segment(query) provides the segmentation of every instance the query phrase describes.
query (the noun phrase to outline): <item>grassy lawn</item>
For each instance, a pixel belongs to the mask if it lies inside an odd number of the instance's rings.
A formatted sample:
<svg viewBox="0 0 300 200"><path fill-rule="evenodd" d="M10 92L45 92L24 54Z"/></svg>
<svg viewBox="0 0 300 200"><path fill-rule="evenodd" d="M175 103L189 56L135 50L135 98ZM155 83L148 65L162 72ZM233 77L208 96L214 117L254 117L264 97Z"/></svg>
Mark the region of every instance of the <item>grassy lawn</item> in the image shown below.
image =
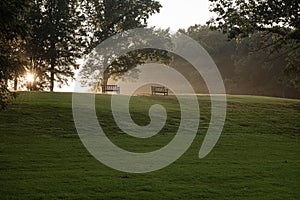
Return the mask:
<svg viewBox="0 0 300 200"><path fill-rule="evenodd" d="M25 92L20 94L16 101L6 110L0 112L0 199L299 199L300 192L300 100L295 100L247 96L228 96L228 111L225 126L221 137L213 151L203 159L198 159L198 153L209 122L210 102L208 96L199 96L201 119L198 135L189 149L182 157L168 167L154 172L143 174L128 174L111 169L102 164L90 155L81 142L77 134L72 117L72 95L68 93L29 93ZM131 109L132 117L140 125L149 123L148 112L149 106L155 103L163 104L167 108L168 114L167 124L159 134L149 139L139 139L130 137L121 132L115 124L113 120L110 108L110 95L97 95L96 100L96 108L100 123L108 136L114 143L125 149L136 152L146 152L158 149L171 141L177 131L180 120L179 106L175 97L133 97L131 101Z"/></svg>

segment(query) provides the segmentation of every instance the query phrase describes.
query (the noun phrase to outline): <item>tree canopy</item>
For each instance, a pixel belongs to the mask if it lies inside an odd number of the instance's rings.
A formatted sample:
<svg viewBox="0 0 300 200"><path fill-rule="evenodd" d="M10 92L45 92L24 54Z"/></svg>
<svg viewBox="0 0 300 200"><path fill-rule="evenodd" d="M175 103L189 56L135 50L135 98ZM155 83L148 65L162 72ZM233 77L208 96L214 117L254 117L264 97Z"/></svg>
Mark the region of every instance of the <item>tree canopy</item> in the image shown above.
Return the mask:
<svg viewBox="0 0 300 200"><path fill-rule="evenodd" d="M94 48L103 41L120 33L136 28L147 27L147 21L150 16L151 15L160 11L161 6L159 2L154 0L103 0L105 1L92 0L83 2L88 20L89 31L93 36L90 42L90 47ZM151 59L158 59L162 62L167 62L168 58L169 58L166 52L150 49L144 49L142 50L130 52L123 56L114 60L108 68L103 72L102 77L98 77L100 74L95 75L99 79L95 80L90 80L90 84L95 86L100 83L105 85L110 77L117 77L123 74L129 70ZM82 77L88 78L89 71L94 71L93 65L85 65L85 69L81 73ZM160 36L164 35L168 39L168 31L153 31L154 32L160 32ZM110 60L114 57L114 50L107 50L112 54ZM136 38L135 44L141 42L141 38ZM129 47L119 44L120 49ZM108 62L105 60L101 60L101 65ZM98 61L100 55L96 55ZM109 59L107 56L106 59Z"/></svg>
<svg viewBox="0 0 300 200"><path fill-rule="evenodd" d="M238 0L210 0L211 4L211 10L219 16L210 21L211 25L217 28L221 28L224 32L228 33L230 38L247 37L257 31L260 31L277 34L278 40L296 40L299 44L300 36L300 25L299 18L300 6L298 1L290 0L250 0L246 1Z"/></svg>
<svg viewBox="0 0 300 200"><path fill-rule="evenodd" d="M149 46L153 43L153 39L162 46L166 48L172 46L171 40L171 36L168 30L163 30L151 28L152 29L146 29L142 31L126 31L121 34L116 35L109 40L111 45L100 46L100 48L96 47L89 55L80 72L80 79L84 86L91 86L90 90L97 91L101 90L101 85L106 85L109 78L118 79L127 72L127 79L131 74L130 78L134 77L137 78L139 69L137 67L146 63L153 62L157 62L167 64L171 61L172 57L168 51L150 48L143 48ZM121 55L120 52L127 52Z"/></svg>
<svg viewBox="0 0 300 200"><path fill-rule="evenodd" d="M33 90L43 90L47 88L53 91L55 82L62 84L66 84L74 75L74 70L78 68L77 60L84 57L91 50L104 40L114 35L133 28L146 27L149 16L159 11L161 5L155 0L70 0L27 0L23 1L17 0L13 0L9 2L1 2L1 56L0 60L1 72L0 77L2 82L6 82L10 79L15 79L15 90L18 77L24 75L26 71L34 76L33 81L28 89ZM134 53L130 56L128 55L114 62L106 73L109 77L113 75L116 76L127 70L129 66L132 67L136 61ZM26 42L22 41L26 38Z"/></svg>
<svg viewBox="0 0 300 200"><path fill-rule="evenodd" d="M134 28L145 27L149 16L159 11L161 6L156 0L45 0L13 0L9 1L1 1L0 6L1 15L0 20L1 25L0 30L0 68L1 102L7 102L9 92L7 88L7 84L8 80L15 79L15 90L18 78L24 75L26 71L33 74L33 81L29 89L34 90L41 90L48 88L53 91L55 82L62 84L67 83L74 75L74 70L78 68L77 60L106 39L118 33ZM140 62L135 57L140 56L140 61L156 55L153 51L147 58L145 57L147 50L143 52L133 52L119 59L112 64L107 72L109 76L121 74L131 67Z"/></svg>
<svg viewBox="0 0 300 200"><path fill-rule="evenodd" d="M29 0L12 0L10 1L1 1L0 4L0 107L5 108L10 99L14 96L7 88L7 81L13 77L15 73L21 70L24 62L24 60L21 55L22 51L19 44L23 44L26 39L27 39L29 31L29 25L24 22L25 15L27 14L30 8L31 4Z"/></svg>
<svg viewBox="0 0 300 200"><path fill-rule="evenodd" d="M289 86L289 80L286 80L287 77L282 75L282 70L283 66L287 66L288 62L285 55L281 51L277 51L270 53L271 49L267 48L262 48L265 42L272 43L272 37L270 37L268 41L264 41L265 37L265 33L255 33L250 37L245 38L241 41L237 40L228 40L227 36L217 30L211 30L208 26L196 25L190 27L186 30L180 30L201 44L208 52L215 62L223 78L226 89L229 94L242 94L261 95L287 97L300 98L300 93L294 88ZM187 79L190 80L195 90L199 93L204 93L208 92L203 81L198 78L188 66L189 64L178 59L175 59L173 64L177 70L179 69L183 74L187 74Z"/></svg>
<svg viewBox="0 0 300 200"><path fill-rule="evenodd" d="M258 32L265 34L261 39L263 44L265 44L262 48L272 47L274 51L279 50L288 57L289 63L283 70L289 79L289 83L300 90L299 47L300 49L300 22L299 18L300 10L300 5L298 1L290 0L250 0L246 1L238 0L210 0L211 4L211 11L217 14L217 17L211 19L208 23L212 28L221 30L228 35L229 39L241 39L249 37ZM272 43L269 42L271 36Z"/></svg>
<svg viewBox="0 0 300 200"><path fill-rule="evenodd" d="M51 92L53 90L55 81L62 84L68 82L68 78L73 78L74 74L74 69L78 69L77 59L82 57L83 53L87 47L87 42L82 39L86 34L83 25L85 18L84 14L80 10L80 5L78 0L46 0L48 1L40 0L35 0L33 7L27 18L27 22L32 25L31 38L26 47L30 62L28 69L36 75L39 75L39 82L35 84L35 87L49 87ZM48 79L48 83L44 81Z"/></svg>
<svg viewBox="0 0 300 200"><path fill-rule="evenodd" d="M19 44L23 42L28 36L29 26L24 22L24 18L30 7L30 1L11 0L13 1L1 1L0 6L0 57L0 77L1 85L11 77L13 73L20 65L21 61L21 57L18 51Z"/></svg>

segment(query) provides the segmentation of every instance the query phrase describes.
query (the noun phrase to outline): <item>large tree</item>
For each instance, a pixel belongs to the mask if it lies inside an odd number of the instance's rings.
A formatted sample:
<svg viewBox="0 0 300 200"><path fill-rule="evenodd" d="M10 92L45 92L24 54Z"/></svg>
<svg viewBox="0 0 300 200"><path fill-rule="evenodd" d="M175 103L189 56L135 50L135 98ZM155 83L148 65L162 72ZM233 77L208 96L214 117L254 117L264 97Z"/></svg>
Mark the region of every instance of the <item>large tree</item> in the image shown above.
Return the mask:
<svg viewBox="0 0 300 200"><path fill-rule="evenodd" d="M148 18L153 14L159 11L161 7L160 3L154 0L102 0L104 1L96 0L86 1L84 4L86 8L85 11L88 17L88 25L93 36L90 47L95 47L105 40L117 34L125 32L131 29L146 27ZM114 58L113 51L110 49L111 55L102 57L104 58L99 65L107 63L109 59L115 59L104 72L100 78L100 83L106 85L109 78L119 76L131 69L150 60L154 60L158 59L165 64L170 59L166 51L159 51L152 49L143 49L145 50L133 51L119 58ZM86 65L86 68L81 73L83 77L88 77L90 72L97 70L94 69L95 65ZM158 35L165 35L165 39L169 37L168 31L157 30L159 31L152 30L154 34L161 33ZM140 38L136 38L136 42L142 42ZM121 46L118 48L129 48L125 46ZM94 82L99 83L99 78ZM99 55L96 55L96 56L99 61ZM95 76L101 75L99 74Z"/></svg>
<svg viewBox="0 0 300 200"><path fill-rule="evenodd" d="M28 56L30 60L29 70L36 74L35 88L49 87L51 92L53 91L55 82L62 84L67 83L69 78L73 78L74 74L74 69L78 68L77 59L82 57L82 53L86 50L87 43L85 39L86 32L84 30L83 24L85 20L85 17L80 8L80 1L76 0L34 0L34 8L28 16L27 22L32 25L32 30L31 39L26 47ZM45 82L46 78L49 82Z"/></svg>
<svg viewBox="0 0 300 200"><path fill-rule="evenodd" d="M161 6L159 2L154 0L90 0L86 2L89 19L90 19L89 24L94 35L92 43L95 46L101 42L112 36L122 32L128 30L141 27L146 27L148 19L151 15L160 11Z"/></svg>
<svg viewBox="0 0 300 200"><path fill-rule="evenodd" d="M162 46L164 46L166 49L172 47L171 36L168 30L152 29L145 30L146 35L141 32L137 33L127 32L126 31L122 34L115 35L111 41L114 44L105 46L105 50L96 48L90 53L80 73L81 81L85 86L91 86L91 89L99 92L101 88L101 85L107 85L109 78L116 80L126 73L126 78L137 78L139 70L137 67L146 63L153 62L165 64L169 64L173 56L168 51L158 50L160 49L143 48L150 45L153 39ZM123 51L129 51L128 52L120 56L118 52ZM134 34L129 37L127 37L127 34Z"/></svg>
<svg viewBox="0 0 300 200"><path fill-rule="evenodd" d="M8 1L1 1L0 4L0 107L5 108L8 102L11 97L11 93L7 90L7 81L13 77L17 73L22 70L23 60L21 54L20 44L24 42L28 35L29 27L24 21L26 13L30 10L31 4L29 0L12 0Z"/></svg>
<svg viewBox="0 0 300 200"><path fill-rule="evenodd" d="M283 52L283 54L287 55L290 62L289 63L284 70L283 70L290 79L290 83L296 88L300 89L299 51L300 45L300 5L298 1L294 0L250 0L246 1L236 0L210 0L211 4L211 11L217 14L218 16L209 21L210 26L216 29L221 29L223 32L228 34L229 38L242 39L250 36L258 32L266 34L263 40L269 40L270 35L272 38L272 43L264 43L265 45L261 48L266 48L272 46L274 50L279 50Z"/></svg>

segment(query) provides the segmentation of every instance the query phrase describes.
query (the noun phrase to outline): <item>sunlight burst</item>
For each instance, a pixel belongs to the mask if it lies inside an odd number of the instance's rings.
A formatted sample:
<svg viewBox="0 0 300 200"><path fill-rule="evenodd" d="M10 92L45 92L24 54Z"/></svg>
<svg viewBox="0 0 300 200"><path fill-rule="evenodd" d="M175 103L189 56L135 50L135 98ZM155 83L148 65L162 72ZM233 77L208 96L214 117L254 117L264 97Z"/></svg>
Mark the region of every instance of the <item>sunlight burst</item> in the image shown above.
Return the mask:
<svg viewBox="0 0 300 200"><path fill-rule="evenodd" d="M27 72L26 77L25 77L27 82L30 83L34 82L34 74L29 72Z"/></svg>

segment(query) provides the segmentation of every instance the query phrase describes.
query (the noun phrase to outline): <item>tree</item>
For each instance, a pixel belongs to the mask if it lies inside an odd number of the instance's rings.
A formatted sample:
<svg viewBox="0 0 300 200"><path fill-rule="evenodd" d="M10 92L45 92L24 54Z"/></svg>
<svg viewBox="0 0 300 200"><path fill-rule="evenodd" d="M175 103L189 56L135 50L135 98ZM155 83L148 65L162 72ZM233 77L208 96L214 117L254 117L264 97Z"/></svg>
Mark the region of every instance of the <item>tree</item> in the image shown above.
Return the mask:
<svg viewBox="0 0 300 200"><path fill-rule="evenodd" d="M157 1L151 0L104 0L102 1L96 0L86 1L84 4L86 8L85 10L89 20L88 22L93 38L90 43L92 48L96 47L100 43L107 39L120 33L125 32L131 29L146 27L149 16L160 11L161 6ZM102 84L106 85L109 78L119 76L131 69L150 60L158 59L162 62L166 62L169 58L166 52L152 49L144 49L137 51L133 51L117 59L105 70L100 79ZM84 77L88 77L89 72L96 70L91 68L95 65L85 65L90 67L85 69L80 73ZM109 58L105 55L101 63L107 63ZM159 30L161 34L168 35L168 31ZM120 48L128 48L125 46L120 46ZM109 51L113 54L113 50ZM115 56L111 54L112 58ZM95 82L99 82L99 79Z"/></svg>
<svg viewBox="0 0 300 200"><path fill-rule="evenodd" d="M108 45L103 49L95 48L89 55L80 73L81 81L82 84L88 86L92 86L91 90L100 91L102 85L106 85L109 78L116 80L127 72L130 72L131 78L136 77L137 79L139 70L135 67L151 62L158 62L164 64L169 64L173 56L167 51L149 48L145 48L155 39L155 41L166 49L172 47L171 36L168 30L157 30L153 28L151 29L143 30L138 33L125 31L124 33L116 35L113 38L110 42L115 43L112 46ZM118 52L123 51L129 51L123 55L119 56ZM143 34L145 30L146 35Z"/></svg>
<svg viewBox="0 0 300 200"><path fill-rule="evenodd" d="M185 31L186 30L181 30L182 33L186 34L202 45L210 55L213 59L216 64L219 68L223 76L226 76L223 78L227 78L232 76L234 70L233 67L234 64L232 58L231 60L232 55L234 55L236 51L236 43L233 41L228 41L227 36L218 31L211 30L208 26L199 25L195 25L190 27Z"/></svg>
<svg viewBox="0 0 300 200"><path fill-rule="evenodd" d="M250 0L246 1L236 0L210 0L211 4L211 11L217 14L218 17L214 18L208 22L212 28L221 30L225 33L227 33L230 39L242 39L250 36L258 32L260 33L264 33L265 39L263 40L268 40L271 35L273 43L264 45L262 48L273 47L274 51L279 49L289 57L290 64L283 70L291 79L290 82L294 87L300 88L300 75L297 63L292 63L299 60L300 36L300 20L299 22L300 5L298 1L290 0Z"/></svg>
<svg viewBox="0 0 300 200"><path fill-rule="evenodd" d="M286 50L284 49L279 50L271 54L272 48L267 48L264 46L274 43L270 33L268 37L266 37L265 33L255 33L250 37L246 38L241 41L237 40L231 40L229 41L227 36L218 30L211 30L208 26L197 25L189 27L187 30L179 30L183 33L186 34L201 44L208 52L216 64L223 78L227 92L231 94L240 94L263 95L298 98L300 95L295 89L288 86L285 81L277 78L281 78L282 66L287 65L286 57L281 52ZM173 66L188 78L195 90L201 93L206 92L205 83L190 69L189 64L175 57Z"/></svg>
<svg viewBox="0 0 300 200"><path fill-rule="evenodd" d="M93 47L110 37L117 34L130 29L145 27L147 24L147 19L153 14L159 12L161 7L160 3L154 0L92 0L86 2L87 9L89 18L90 19L89 24L92 28L94 36L92 43Z"/></svg>
<svg viewBox="0 0 300 200"><path fill-rule="evenodd" d="M85 17L80 9L80 1L74 0L34 0L34 8L30 14L28 15L27 22L32 25L32 30L31 39L26 47L30 63L28 69L36 73L36 79L35 88L40 88L49 87L53 92L55 80L61 84L67 83L68 78L73 78L74 74L74 69L78 69L77 59L82 57L82 54L87 46L87 42L84 38L86 33L83 26ZM49 83L45 82L44 79L49 80Z"/></svg>
<svg viewBox="0 0 300 200"><path fill-rule="evenodd" d="M235 70L235 74L234 78L240 87L239 86L238 93L245 93L247 92L253 94L262 95L266 94L274 96L280 96L285 97L286 93L289 93L290 89L286 85L284 82L279 82L278 78L281 76L282 66L285 66L287 63L284 56L282 56L280 51L276 52L270 53L271 49L266 48L260 49L261 47L272 43L272 37L267 41L262 42L265 38L264 34L253 34L251 38L247 38L240 42L237 42L236 53L232 57L234 62Z"/></svg>
<svg viewBox="0 0 300 200"><path fill-rule="evenodd" d="M10 1L1 1L0 4L0 67L0 106L2 109L6 107L9 100L16 94L12 94L7 88L7 81L13 77L16 73L22 69L23 62L20 54L20 50L18 47L20 43L23 43L27 37L29 28L27 24L23 22L26 14L30 10L31 5L29 0L12 0Z"/></svg>
<svg viewBox="0 0 300 200"><path fill-rule="evenodd" d="M300 91L300 64L299 66L300 60L300 48L296 48L295 50L289 53L288 58L288 63L284 70L285 77L283 77L284 80L293 86L299 91Z"/></svg>

